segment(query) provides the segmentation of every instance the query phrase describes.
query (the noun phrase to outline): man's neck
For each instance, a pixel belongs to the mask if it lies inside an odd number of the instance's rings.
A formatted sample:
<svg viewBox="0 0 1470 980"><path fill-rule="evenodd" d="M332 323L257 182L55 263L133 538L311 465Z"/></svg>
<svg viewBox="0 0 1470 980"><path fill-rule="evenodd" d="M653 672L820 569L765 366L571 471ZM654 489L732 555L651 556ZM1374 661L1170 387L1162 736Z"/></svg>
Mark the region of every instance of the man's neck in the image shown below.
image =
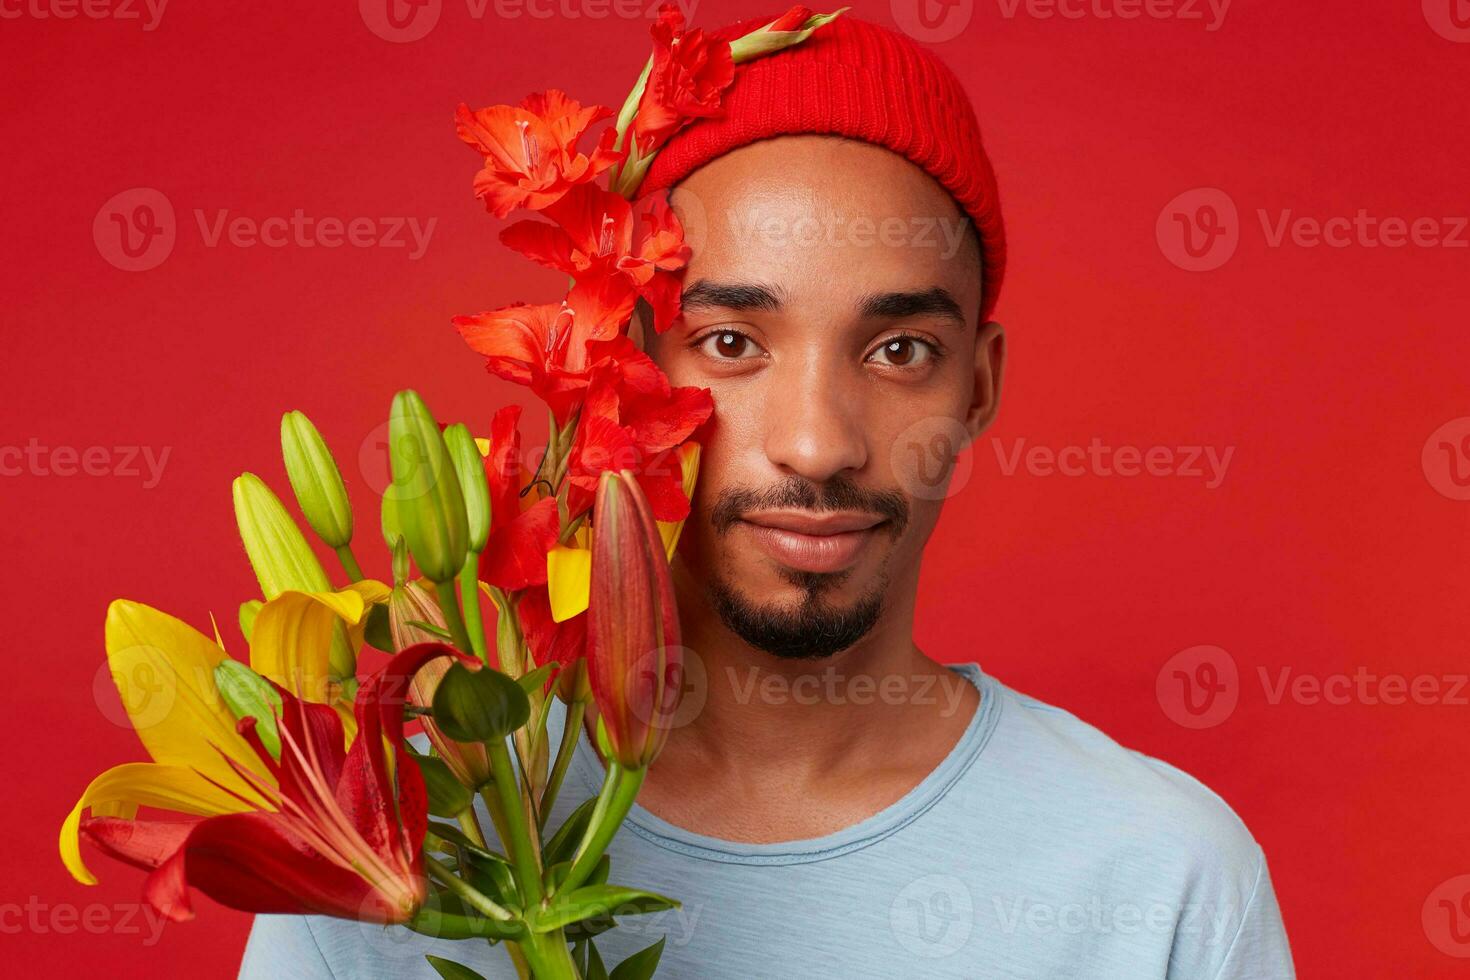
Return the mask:
<svg viewBox="0 0 1470 980"><path fill-rule="evenodd" d="M979 696L968 680L925 656L912 641L913 589L895 588L888 594L907 597L885 609L876 626L856 644L833 656L817 660L783 659L756 649L727 628L702 595L682 582L679 589L686 659L686 692L667 746L650 770L639 802L671 822L699 832L741 840L780 840L816 836L856 822L895 801L932 771L956 743L973 715Z"/></svg>

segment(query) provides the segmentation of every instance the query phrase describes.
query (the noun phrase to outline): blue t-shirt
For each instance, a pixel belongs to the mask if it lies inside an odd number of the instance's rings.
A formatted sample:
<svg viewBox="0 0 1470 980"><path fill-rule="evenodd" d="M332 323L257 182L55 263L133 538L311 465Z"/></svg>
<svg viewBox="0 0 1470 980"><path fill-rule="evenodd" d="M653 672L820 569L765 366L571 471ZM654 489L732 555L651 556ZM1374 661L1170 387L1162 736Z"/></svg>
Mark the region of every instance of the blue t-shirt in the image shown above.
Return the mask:
<svg viewBox="0 0 1470 980"><path fill-rule="evenodd" d="M596 942L608 967L663 936L666 940L658 977L745 980L752 978L1059 978L1135 980L1283 980L1294 976L1289 948L1262 851L1230 808L1200 782L1166 764L1126 749L1071 714L1012 691L969 663L953 667L977 686L982 699L964 734L941 764L899 801L855 825L818 839L762 844L728 842L676 827L636 804L611 845L612 880L678 898L682 907L626 919ZM259 916L254 923L241 968L243 978L435 978L425 952L457 960L492 978L516 976L505 950L477 941L434 941L409 930L320 917ZM604 771L584 732L548 826L557 827L576 804L595 794ZM557 745L562 711L552 711L551 744Z"/></svg>

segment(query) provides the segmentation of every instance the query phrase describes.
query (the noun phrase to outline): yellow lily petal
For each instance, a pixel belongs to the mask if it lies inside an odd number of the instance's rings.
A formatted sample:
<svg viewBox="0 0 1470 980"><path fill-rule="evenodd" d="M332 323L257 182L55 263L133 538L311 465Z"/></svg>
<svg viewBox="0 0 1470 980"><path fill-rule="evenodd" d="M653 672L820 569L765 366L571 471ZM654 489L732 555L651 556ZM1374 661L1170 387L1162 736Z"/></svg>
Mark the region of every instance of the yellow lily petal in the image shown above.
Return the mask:
<svg viewBox="0 0 1470 980"><path fill-rule="evenodd" d="M96 879L81 858L79 839L80 820L89 806L95 815L133 818L139 806L150 806L175 812L207 816L244 811L251 808L212 784L192 769L180 766L145 763L128 763L105 771L91 782L64 822L60 833L59 848L62 861L73 876L84 884L96 884ZM232 782L250 797L254 797L236 777Z"/></svg>
<svg viewBox="0 0 1470 980"><path fill-rule="evenodd" d="M701 450L699 443L687 442L678 449L683 484L682 488L687 498L692 500L698 474ZM656 523L664 545L667 559L671 561L685 521Z"/></svg>
<svg viewBox="0 0 1470 980"><path fill-rule="evenodd" d="M236 732L236 721L215 688L213 670L225 657L224 651L201 633L176 618L140 603L117 599L108 608L105 636L109 667L125 708L141 741L155 762L195 769L231 787L241 783L221 756L222 752L264 775L265 771L249 744Z"/></svg>
<svg viewBox="0 0 1470 980"><path fill-rule="evenodd" d="M363 645L365 632L367 625L367 613L373 605L385 603L390 595L391 589L385 584L377 580L366 579L348 585L346 590L357 592L362 598L367 607L358 622L347 625L347 632L351 649L358 652Z"/></svg>
<svg viewBox="0 0 1470 980"><path fill-rule="evenodd" d="M548 590L553 621L563 622L586 610L589 604L591 559L590 538L585 525L576 532L572 545L556 545L547 555Z"/></svg>
<svg viewBox="0 0 1470 980"><path fill-rule="evenodd" d="M490 453L491 444L488 438L475 437L474 441L479 452L482 457L488 457Z"/></svg>
<svg viewBox="0 0 1470 980"><path fill-rule="evenodd" d="M250 665L257 672L298 697L317 703L330 703L336 696L330 686L330 649L333 625L339 618L349 625L356 625L364 619L368 607L362 590L349 588L338 592L316 593L284 591L263 605L255 619L250 642Z"/></svg>

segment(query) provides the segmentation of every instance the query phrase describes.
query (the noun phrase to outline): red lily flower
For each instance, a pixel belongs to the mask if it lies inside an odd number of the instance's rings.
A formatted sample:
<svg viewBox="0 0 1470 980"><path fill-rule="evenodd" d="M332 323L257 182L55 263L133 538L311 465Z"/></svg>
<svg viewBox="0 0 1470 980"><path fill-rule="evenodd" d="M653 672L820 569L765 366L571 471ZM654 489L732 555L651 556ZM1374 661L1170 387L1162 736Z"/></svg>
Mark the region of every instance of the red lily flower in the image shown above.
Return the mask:
<svg viewBox="0 0 1470 980"><path fill-rule="evenodd" d="M557 224L522 220L502 230L501 242L542 264L570 275L579 283L591 279L602 281L608 290L607 307L621 308L629 296L642 296L653 306L655 331L664 332L679 313L680 278L676 273L686 265L691 251L684 242L682 229L663 192L647 196L635 205L625 197L594 185L579 185L543 212Z"/></svg>
<svg viewBox="0 0 1470 980"><path fill-rule="evenodd" d="M531 502L522 492L530 477L523 463L518 425L522 410L520 405L511 405L498 410L491 423L491 451L485 462L491 501L491 532L480 560L479 579L507 591L519 590L546 582L546 555L556 542L560 527L554 499Z"/></svg>
<svg viewBox="0 0 1470 980"><path fill-rule="evenodd" d="M606 106L583 106L558 89L530 95L518 107L499 105L472 111L462 103L457 109L456 130L462 140L483 154L486 166L474 178L475 195L485 201L487 209L502 219L518 206L538 211L560 199L571 187L591 181L620 160L624 154L613 146L617 135L613 127L607 127L590 157L577 151L577 145L589 126L613 114Z"/></svg>
<svg viewBox="0 0 1470 980"><path fill-rule="evenodd" d="M255 734L255 718L242 719L239 728L279 783L275 788L232 759L231 766L272 809L258 809L258 802L239 796L253 810L182 823L92 818L83 822L83 832L107 851L152 871L145 885L145 899L168 918L182 920L193 917L188 888L195 887L228 906L257 913L320 914L384 923L409 922L428 895L420 853L427 826L427 796L419 770L403 748L403 708L408 681L425 662L448 655L477 668L478 661L439 643L425 643L401 652L361 688L355 705L359 731L350 749L344 752L341 719L331 707L301 701L281 688L282 713L278 720L280 762L274 760ZM385 740L396 756L391 771L385 754Z"/></svg>
<svg viewBox="0 0 1470 980"><path fill-rule="evenodd" d="M706 37L701 29L684 30L684 17L677 4L665 1L659 8L659 17L651 29L654 45L651 69L632 125L638 156L647 157L662 145L690 119L719 115L722 92L733 82L735 70L728 41Z"/></svg>
<svg viewBox="0 0 1470 980"><path fill-rule="evenodd" d="M629 472L604 474L598 486L593 522L591 599L587 615L587 667L592 691L616 761L630 769L640 769L653 761L666 741L682 690L682 652L677 611L668 563L653 515Z"/></svg>

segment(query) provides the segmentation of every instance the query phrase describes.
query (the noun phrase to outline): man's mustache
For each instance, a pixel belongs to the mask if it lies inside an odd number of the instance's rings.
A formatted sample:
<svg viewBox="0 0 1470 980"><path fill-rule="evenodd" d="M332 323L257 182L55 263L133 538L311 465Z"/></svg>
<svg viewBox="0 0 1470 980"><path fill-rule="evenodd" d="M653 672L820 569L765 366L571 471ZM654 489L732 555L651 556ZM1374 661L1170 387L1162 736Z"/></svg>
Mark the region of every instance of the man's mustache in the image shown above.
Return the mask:
<svg viewBox="0 0 1470 980"><path fill-rule="evenodd" d="M805 509L811 511L855 511L872 513L884 518L888 533L896 537L904 530L909 518L909 499L898 490L877 490L860 487L848 477L837 476L820 484L795 475L773 485L759 489L744 487L728 488L719 492L711 512L711 524L718 533L724 534L750 511L768 509Z"/></svg>

